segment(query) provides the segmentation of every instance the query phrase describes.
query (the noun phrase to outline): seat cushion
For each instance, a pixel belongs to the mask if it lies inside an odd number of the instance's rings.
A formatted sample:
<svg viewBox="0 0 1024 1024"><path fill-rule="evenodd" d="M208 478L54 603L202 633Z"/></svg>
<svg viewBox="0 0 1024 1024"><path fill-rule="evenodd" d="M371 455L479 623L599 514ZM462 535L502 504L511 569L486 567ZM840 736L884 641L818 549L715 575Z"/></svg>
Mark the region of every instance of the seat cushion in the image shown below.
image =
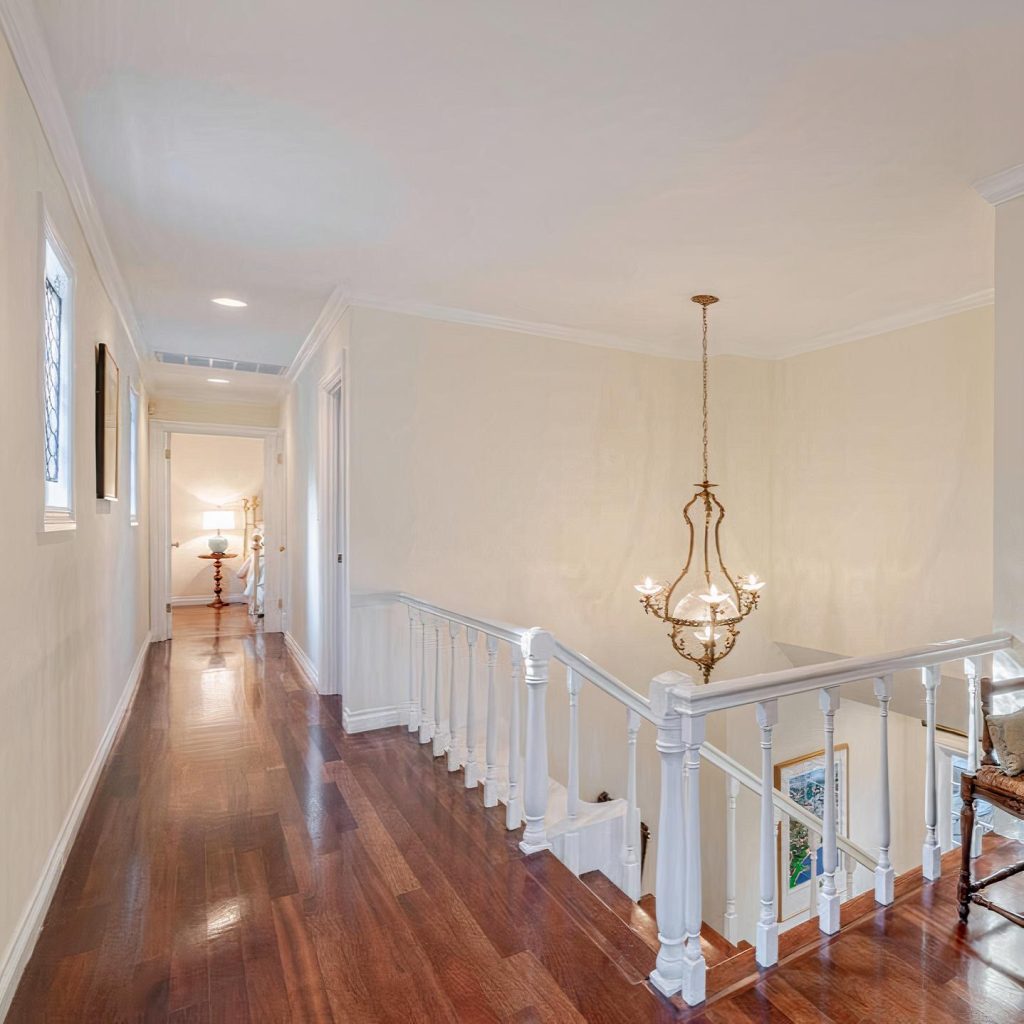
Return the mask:
<svg viewBox="0 0 1024 1024"><path fill-rule="evenodd" d="M983 765L978 768L976 775L976 783L978 787L984 788L996 793L1000 793L1019 801L1024 801L1024 776L1011 776L1004 772L1000 766L988 765Z"/></svg>
<svg viewBox="0 0 1024 1024"><path fill-rule="evenodd" d="M1001 767L1008 776L1017 776L1024 772L1024 711L1017 711L1010 714L986 716L986 724Z"/></svg>

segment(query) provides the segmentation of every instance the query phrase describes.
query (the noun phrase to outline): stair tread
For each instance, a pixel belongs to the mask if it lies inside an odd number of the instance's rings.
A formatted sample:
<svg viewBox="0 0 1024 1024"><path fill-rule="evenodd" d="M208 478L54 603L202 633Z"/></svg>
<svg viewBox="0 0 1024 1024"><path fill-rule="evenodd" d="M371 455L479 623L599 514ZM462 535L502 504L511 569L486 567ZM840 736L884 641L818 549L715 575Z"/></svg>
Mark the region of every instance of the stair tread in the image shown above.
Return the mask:
<svg viewBox="0 0 1024 1024"><path fill-rule="evenodd" d="M581 879L611 911L642 939L656 953L659 947L657 924L655 919L598 869L581 875Z"/></svg>
<svg viewBox="0 0 1024 1024"><path fill-rule="evenodd" d="M549 851L525 858L524 864L534 879L559 901L564 908L629 979L635 983L643 982L654 968L657 946L652 947L634 930Z"/></svg>
<svg viewBox="0 0 1024 1024"><path fill-rule="evenodd" d="M701 945L708 968L718 965L737 956L746 948L751 948L747 942L735 946L705 921L701 928ZM647 913L652 920L656 920L656 900L653 894L645 894L638 902L640 907Z"/></svg>

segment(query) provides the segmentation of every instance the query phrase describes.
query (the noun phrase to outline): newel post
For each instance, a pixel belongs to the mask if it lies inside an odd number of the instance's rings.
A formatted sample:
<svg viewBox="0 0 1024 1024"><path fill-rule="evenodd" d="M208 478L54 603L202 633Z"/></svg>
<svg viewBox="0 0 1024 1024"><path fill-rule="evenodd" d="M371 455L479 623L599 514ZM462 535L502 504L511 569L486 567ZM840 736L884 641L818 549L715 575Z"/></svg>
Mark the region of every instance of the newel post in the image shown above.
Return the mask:
<svg viewBox="0 0 1024 1024"><path fill-rule="evenodd" d="M776 837L773 799L774 791L772 741L773 728L778 722L778 700L759 702L756 707L756 715L761 734L762 766L761 778L762 782L760 825L760 910L756 933L756 962L763 967L773 966L778 960L778 928L776 908Z"/></svg>
<svg viewBox="0 0 1024 1024"><path fill-rule="evenodd" d="M704 716L681 713L675 702L684 699L695 688L689 678L678 672L668 672L656 677L651 686L651 707L659 721L657 748L661 758L661 793L656 878L656 910L660 946L655 970L650 977L652 985L667 996L679 992L688 1005L697 1005L705 1000L706 964L701 947L702 903L700 787L700 760L705 731Z"/></svg>
<svg viewBox="0 0 1024 1024"><path fill-rule="evenodd" d="M655 969L650 976L650 983L665 996L671 996L681 991L683 968L685 867L684 862L684 812L682 774L685 749L682 737L680 716L671 703L671 689L686 678L682 673L671 671L658 676L651 682L650 695L651 708L658 718L656 748L660 757L660 795L655 888L655 905L659 945Z"/></svg>
<svg viewBox="0 0 1024 1024"><path fill-rule="evenodd" d="M524 789L524 816L526 824L520 848L526 855L549 849L545 823L549 781L546 724L546 694L549 672L549 662L555 647L554 637L548 631L534 627L522 637L521 645L525 666L525 678L527 689L526 749Z"/></svg>
<svg viewBox="0 0 1024 1024"><path fill-rule="evenodd" d="M879 857L875 872L875 901L883 905L891 905L894 900L894 882L895 874L890 854L891 834L891 806L888 740L888 715L892 692L892 676L888 675L874 679L874 692L879 705L880 731L880 750Z"/></svg>

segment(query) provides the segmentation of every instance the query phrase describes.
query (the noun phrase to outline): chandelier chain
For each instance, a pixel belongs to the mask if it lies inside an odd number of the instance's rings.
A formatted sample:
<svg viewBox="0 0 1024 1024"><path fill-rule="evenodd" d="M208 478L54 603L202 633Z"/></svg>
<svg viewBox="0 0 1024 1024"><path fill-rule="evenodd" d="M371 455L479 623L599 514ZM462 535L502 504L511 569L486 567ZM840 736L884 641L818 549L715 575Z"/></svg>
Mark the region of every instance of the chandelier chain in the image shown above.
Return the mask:
<svg viewBox="0 0 1024 1024"><path fill-rule="evenodd" d="M702 384L703 406L703 482L707 484L709 480L708 461L709 434L708 417L708 308L706 304L702 304Z"/></svg>

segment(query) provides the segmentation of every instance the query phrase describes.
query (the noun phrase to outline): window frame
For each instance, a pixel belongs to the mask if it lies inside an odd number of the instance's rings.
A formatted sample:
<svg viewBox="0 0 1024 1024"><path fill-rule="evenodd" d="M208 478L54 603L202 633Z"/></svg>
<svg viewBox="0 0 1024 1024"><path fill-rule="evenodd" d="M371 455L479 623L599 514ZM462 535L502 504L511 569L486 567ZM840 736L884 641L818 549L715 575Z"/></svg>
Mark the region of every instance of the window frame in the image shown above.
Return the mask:
<svg viewBox="0 0 1024 1024"><path fill-rule="evenodd" d="M42 532L76 530L75 499L75 341L74 320L76 283L74 265L69 250L48 213L40 195L40 226L39 265L36 281L39 316L38 347L38 381L41 416L39 422L41 444L39 466L42 496ZM45 395L47 310L46 303L49 257L51 253L65 279L64 293L61 297L60 374L60 443L58 451L58 482L47 481L46 460L46 404Z"/></svg>
<svg viewBox="0 0 1024 1024"><path fill-rule="evenodd" d="M140 432L139 413L139 404L141 396L136 380L133 378L129 380L127 391L129 436L128 452L129 456L129 526L138 526L140 522L139 513L139 458L140 454L139 439Z"/></svg>

